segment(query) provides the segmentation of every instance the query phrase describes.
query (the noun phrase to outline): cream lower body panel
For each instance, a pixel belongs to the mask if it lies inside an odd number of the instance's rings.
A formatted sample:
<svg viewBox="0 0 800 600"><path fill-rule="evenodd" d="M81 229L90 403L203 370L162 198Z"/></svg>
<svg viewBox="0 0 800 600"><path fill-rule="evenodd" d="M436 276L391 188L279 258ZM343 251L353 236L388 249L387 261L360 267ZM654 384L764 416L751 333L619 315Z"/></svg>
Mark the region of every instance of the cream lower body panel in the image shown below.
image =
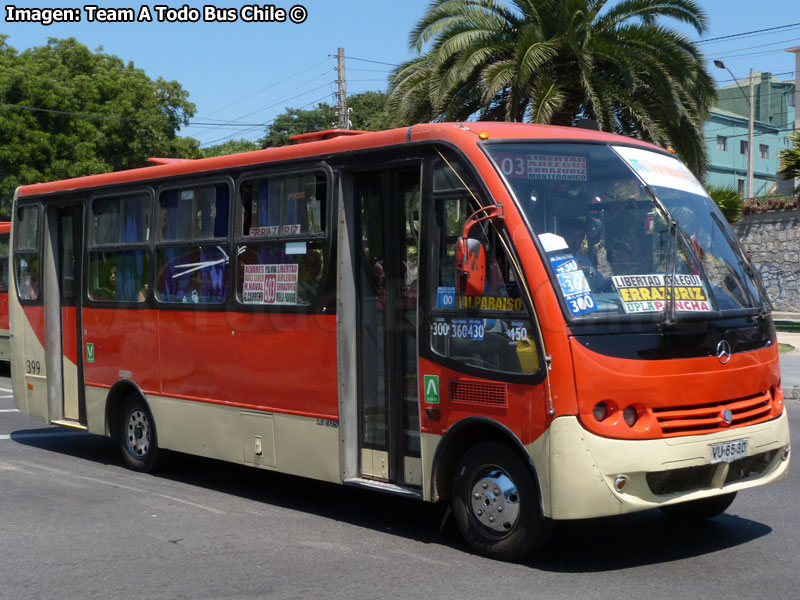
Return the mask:
<svg viewBox="0 0 800 600"><path fill-rule="evenodd" d="M11 361L11 348L10 335L9 330L4 330L0 329L0 361Z"/></svg>
<svg viewBox="0 0 800 600"><path fill-rule="evenodd" d="M540 477L544 515L556 519L582 519L628 513L689 500L699 499L776 482L787 477L789 460L783 460L781 449L790 443L788 419L785 410L778 419L765 423L712 434L655 440L614 440L593 435L583 428L576 417L568 416L555 419L546 433L528 447ZM764 472L732 483L685 492L657 495L650 490L645 474L709 464L710 444L748 438L747 456L779 450ZM613 481L619 476L625 476L629 480L623 492L616 492Z"/></svg>
<svg viewBox="0 0 800 600"><path fill-rule="evenodd" d="M159 447L186 453L337 483L341 482L338 429L327 419L322 425L316 418L273 412L252 411L222 405L147 394L146 398L154 418ZM107 389L86 386L87 425L90 432L110 436L105 413Z"/></svg>

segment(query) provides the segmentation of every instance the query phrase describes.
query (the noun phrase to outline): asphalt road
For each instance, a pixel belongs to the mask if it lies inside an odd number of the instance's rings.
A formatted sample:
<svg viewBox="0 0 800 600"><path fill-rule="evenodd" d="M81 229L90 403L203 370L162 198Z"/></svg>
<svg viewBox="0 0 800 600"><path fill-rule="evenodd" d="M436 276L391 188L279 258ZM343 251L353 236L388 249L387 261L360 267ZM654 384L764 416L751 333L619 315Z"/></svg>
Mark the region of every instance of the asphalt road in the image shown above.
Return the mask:
<svg viewBox="0 0 800 600"><path fill-rule="evenodd" d="M540 557L521 564L503 564L471 555L450 521L440 530L442 507L191 457L174 456L166 473L145 476L125 469L116 448L106 439L46 426L12 409L9 380L0 371L0 599L57 598L198 599L305 598L456 598L549 599L608 598L687 599L796 598L800 583L798 498L800 491L796 462L788 481L740 494L728 513L702 525L676 525L658 511L559 524L553 545ZM800 402L788 403L796 438L800 421Z"/></svg>

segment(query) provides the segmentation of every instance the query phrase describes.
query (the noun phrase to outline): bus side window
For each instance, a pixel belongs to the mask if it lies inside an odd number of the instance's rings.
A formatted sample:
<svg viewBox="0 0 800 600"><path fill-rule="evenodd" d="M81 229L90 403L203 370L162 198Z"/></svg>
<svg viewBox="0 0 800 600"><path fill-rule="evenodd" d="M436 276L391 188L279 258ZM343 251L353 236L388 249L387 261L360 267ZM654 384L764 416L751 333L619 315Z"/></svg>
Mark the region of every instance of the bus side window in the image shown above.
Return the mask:
<svg viewBox="0 0 800 600"><path fill-rule="evenodd" d="M150 253L148 248L152 219L150 196L146 193L135 193L121 196L97 198L91 202L88 279L88 295L91 300L107 302L127 302L144 303L149 295Z"/></svg>
<svg viewBox="0 0 800 600"><path fill-rule="evenodd" d="M327 242L324 236L327 181L325 175L319 171L295 174L267 176L244 181L239 188L239 201L241 205L241 232L245 243L238 246L237 255L238 282L237 299L246 305L287 305L308 306L317 304L322 295L322 280L328 258L326 254Z"/></svg>
<svg viewBox="0 0 800 600"><path fill-rule="evenodd" d="M434 264L433 291L429 300L430 326L430 346L434 353L470 366L501 372L518 374L533 373L539 370L541 363L534 337L533 325L522 297L517 272L498 232L493 224L485 222L473 227L470 235L480 240L485 249L487 274L483 293L478 296L457 295L455 279L455 245L467 218L473 211L472 203L465 197L438 199L436 209L438 241L438 264Z"/></svg>
<svg viewBox="0 0 800 600"><path fill-rule="evenodd" d="M38 300L40 291L39 217L39 206L21 206L17 212L15 237L14 260L18 297L22 300Z"/></svg>
<svg viewBox="0 0 800 600"><path fill-rule="evenodd" d="M9 246L9 234L4 234L0 236L0 292L8 292L8 268Z"/></svg>
<svg viewBox="0 0 800 600"><path fill-rule="evenodd" d="M160 302L191 304L223 304L228 296L229 262L227 239L229 218L230 190L226 183L188 186L164 191L159 195L160 235L156 252L156 297Z"/></svg>

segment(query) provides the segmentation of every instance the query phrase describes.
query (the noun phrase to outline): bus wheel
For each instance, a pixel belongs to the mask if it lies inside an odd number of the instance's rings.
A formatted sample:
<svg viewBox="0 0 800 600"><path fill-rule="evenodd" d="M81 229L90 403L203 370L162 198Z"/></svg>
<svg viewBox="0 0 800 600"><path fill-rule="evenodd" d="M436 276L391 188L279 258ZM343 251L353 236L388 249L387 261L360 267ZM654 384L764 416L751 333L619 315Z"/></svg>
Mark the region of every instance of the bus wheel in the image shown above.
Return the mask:
<svg viewBox="0 0 800 600"><path fill-rule="evenodd" d="M465 453L459 462L454 475L451 498L452 509L462 535L471 547L478 553L488 557L503 560L515 560L523 557L542 547L548 540L552 523L542 517L540 506L539 494L530 469L518 454L502 444L494 442L484 442L473 447Z"/></svg>
<svg viewBox="0 0 800 600"><path fill-rule="evenodd" d="M718 496L696 500L678 504L664 506L660 508L665 514L672 518L691 521L700 521L709 519L722 513L731 505L736 496L736 491Z"/></svg>
<svg viewBox="0 0 800 600"><path fill-rule="evenodd" d="M131 469L142 472L149 472L153 470L156 464L159 452L154 421L148 408L142 399L136 394L130 394L123 404L120 421L119 439L120 447L126 465Z"/></svg>

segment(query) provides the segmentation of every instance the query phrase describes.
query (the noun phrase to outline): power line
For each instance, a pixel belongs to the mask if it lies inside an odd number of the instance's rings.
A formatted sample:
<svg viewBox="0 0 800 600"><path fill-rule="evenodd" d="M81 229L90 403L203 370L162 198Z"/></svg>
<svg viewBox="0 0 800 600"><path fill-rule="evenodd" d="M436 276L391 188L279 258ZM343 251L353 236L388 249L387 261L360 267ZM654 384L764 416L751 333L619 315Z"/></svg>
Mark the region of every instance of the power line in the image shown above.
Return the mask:
<svg viewBox="0 0 800 600"><path fill-rule="evenodd" d="M395 67L400 67L401 65L385 62L368 59L361 58L349 56L345 56L346 59L371 63L378 64Z"/></svg>
<svg viewBox="0 0 800 600"><path fill-rule="evenodd" d="M298 71L287 77L264 87L227 105L208 114L207 116L210 116L252 97L253 96L287 81L320 65L327 62L328 58L321 61L310 66L302 70Z"/></svg>
<svg viewBox="0 0 800 600"><path fill-rule="evenodd" d="M800 26L800 22L791 24L756 30L712 38L704 40L700 40L694 43L700 44L741 37L757 34Z"/></svg>
<svg viewBox="0 0 800 600"><path fill-rule="evenodd" d="M800 38L791 38L791 39L768 43L755 46L740 48L730 49L713 53L708 54L708 56L719 56L731 52L735 52L760 48L763 48L769 46L787 43L790 42L800 40Z"/></svg>
<svg viewBox="0 0 800 600"><path fill-rule="evenodd" d="M238 134L236 133L216 139L209 142L203 142L200 147L207 147L214 144L221 142L230 138ZM327 94L322 97L315 100L299 108L298 110L301 110L307 107L322 101L330 96L330 94ZM275 123L276 118L269 121L265 123L259 125L258 127L266 127ZM244 133L249 130L245 130L237 133L240 135ZM249 129L255 129L255 127Z"/></svg>

